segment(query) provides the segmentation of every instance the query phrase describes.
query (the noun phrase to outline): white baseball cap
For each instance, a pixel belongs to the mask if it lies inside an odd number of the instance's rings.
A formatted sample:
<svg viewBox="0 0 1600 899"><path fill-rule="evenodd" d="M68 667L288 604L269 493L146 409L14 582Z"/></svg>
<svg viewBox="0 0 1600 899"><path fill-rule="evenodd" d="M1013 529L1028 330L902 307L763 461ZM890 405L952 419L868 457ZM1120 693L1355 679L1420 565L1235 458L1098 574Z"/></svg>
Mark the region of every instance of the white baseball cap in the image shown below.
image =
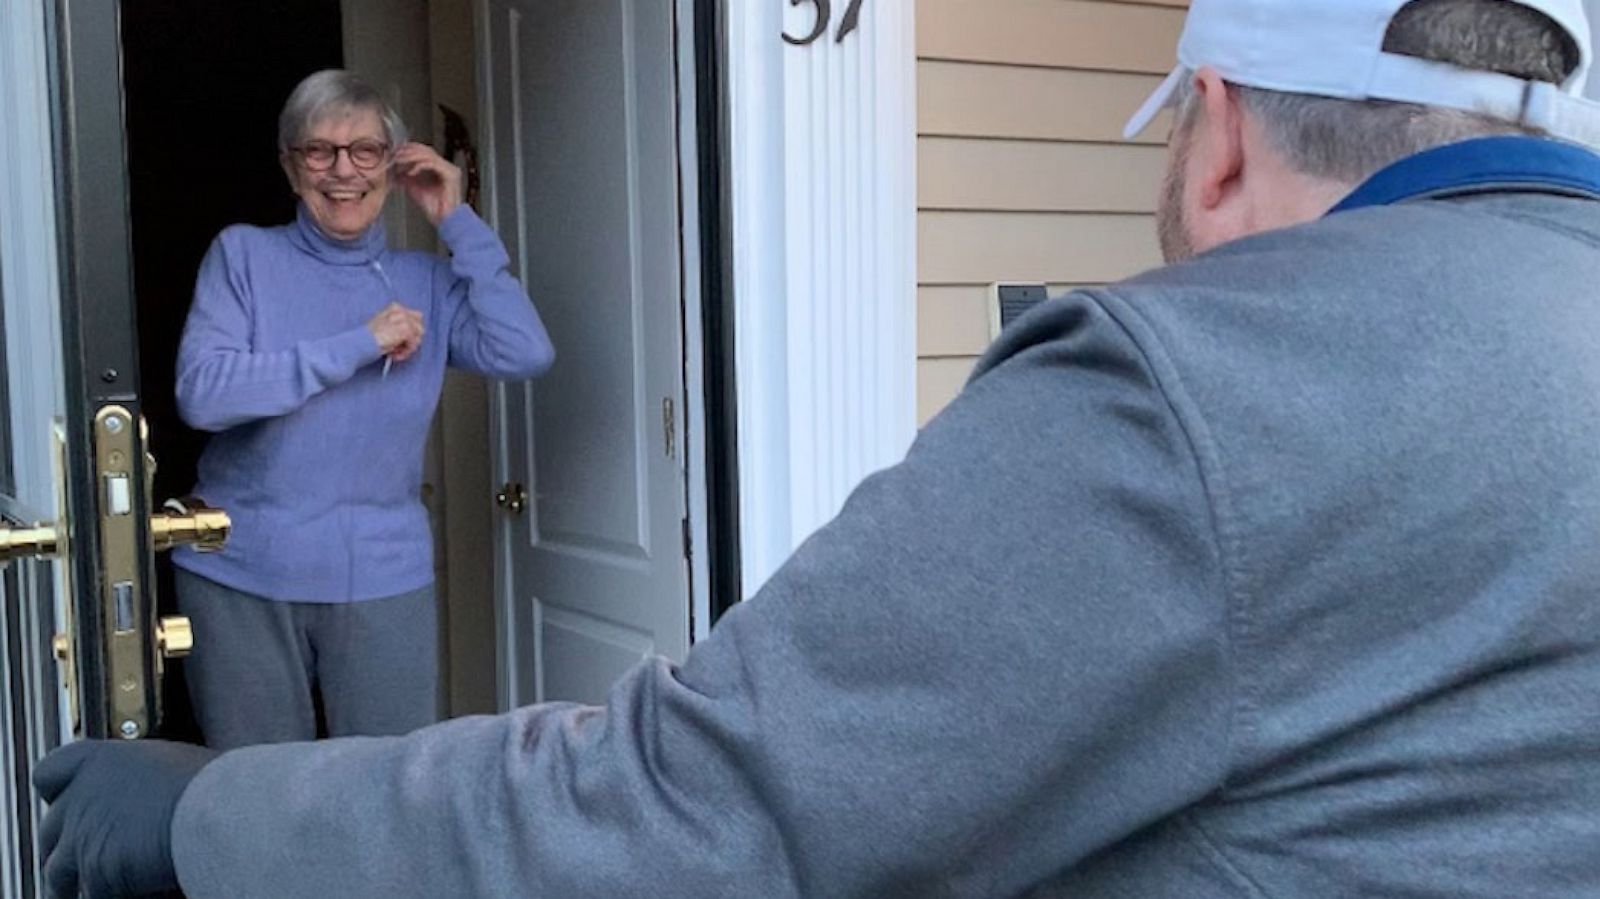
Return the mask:
<svg viewBox="0 0 1600 899"><path fill-rule="evenodd" d="M1178 66L1126 125L1125 138L1141 133L1162 110L1173 103L1180 86L1202 66L1211 66L1229 83L1271 90L1357 100L1377 99L1464 110L1543 130L1552 136L1600 148L1600 105L1580 96L1594 57L1584 0L1510 0L1545 14L1571 35L1581 54L1580 66L1561 86L1384 52L1382 48L1391 19L1410 0L1192 0L1178 50Z"/></svg>

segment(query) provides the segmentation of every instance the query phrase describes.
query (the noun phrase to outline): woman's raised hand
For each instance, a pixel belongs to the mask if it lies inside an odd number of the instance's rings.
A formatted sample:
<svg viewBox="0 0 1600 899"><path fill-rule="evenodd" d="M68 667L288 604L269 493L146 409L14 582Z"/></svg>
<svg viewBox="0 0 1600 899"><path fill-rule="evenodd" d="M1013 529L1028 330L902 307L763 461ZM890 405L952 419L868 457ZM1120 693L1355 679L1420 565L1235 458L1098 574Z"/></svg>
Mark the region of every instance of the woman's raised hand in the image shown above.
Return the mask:
<svg viewBox="0 0 1600 899"><path fill-rule="evenodd" d="M436 227L461 204L463 196L462 174L459 168L442 157L432 147L416 142L408 142L400 147L394 154L394 175L396 181Z"/></svg>
<svg viewBox="0 0 1600 899"><path fill-rule="evenodd" d="M422 313L397 303L391 303L369 321L368 326L384 355L388 356L396 362L404 362L419 350L425 332Z"/></svg>

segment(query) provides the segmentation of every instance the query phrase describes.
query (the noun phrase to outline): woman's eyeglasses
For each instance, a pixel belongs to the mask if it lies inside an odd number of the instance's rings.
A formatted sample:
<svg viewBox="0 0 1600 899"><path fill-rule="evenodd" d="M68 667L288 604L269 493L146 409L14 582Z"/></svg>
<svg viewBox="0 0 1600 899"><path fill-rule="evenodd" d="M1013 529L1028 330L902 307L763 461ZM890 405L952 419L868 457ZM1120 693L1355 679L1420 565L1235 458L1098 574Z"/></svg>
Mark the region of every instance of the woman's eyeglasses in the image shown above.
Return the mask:
<svg viewBox="0 0 1600 899"><path fill-rule="evenodd" d="M291 148L300 158L307 171L317 172L326 171L334 167L341 151L346 152L355 167L362 170L372 170L385 164L389 158L389 146L385 142L369 139L362 139L349 144L334 144L330 142L313 140Z"/></svg>

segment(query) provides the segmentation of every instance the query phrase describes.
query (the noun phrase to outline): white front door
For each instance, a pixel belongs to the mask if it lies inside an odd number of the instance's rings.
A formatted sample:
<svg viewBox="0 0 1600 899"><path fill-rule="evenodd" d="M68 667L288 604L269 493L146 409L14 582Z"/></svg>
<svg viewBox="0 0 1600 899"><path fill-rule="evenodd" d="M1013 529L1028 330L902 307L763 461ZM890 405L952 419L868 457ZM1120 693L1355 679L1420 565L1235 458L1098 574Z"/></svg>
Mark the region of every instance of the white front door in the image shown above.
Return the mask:
<svg viewBox="0 0 1600 899"><path fill-rule="evenodd" d="M499 512L497 556L501 633L501 705L507 707L548 700L600 701L616 678L651 653L679 659L687 653L690 629L685 530L684 403L673 5L663 0L483 0L479 17L487 169L485 204L551 334L558 356L551 373L527 385L503 385L494 392L495 464L498 479L511 487Z"/></svg>

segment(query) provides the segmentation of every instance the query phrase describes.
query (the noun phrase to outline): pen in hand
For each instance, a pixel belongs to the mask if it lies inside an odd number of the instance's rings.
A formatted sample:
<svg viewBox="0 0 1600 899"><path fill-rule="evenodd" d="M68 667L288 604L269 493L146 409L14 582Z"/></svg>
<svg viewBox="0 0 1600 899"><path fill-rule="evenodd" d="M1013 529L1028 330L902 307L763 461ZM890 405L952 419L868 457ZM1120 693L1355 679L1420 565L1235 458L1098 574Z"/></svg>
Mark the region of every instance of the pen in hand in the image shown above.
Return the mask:
<svg viewBox="0 0 1600 899"><path fill-rule="evenodd" d="M404 363L417 353L423 343L425 332L422 313L409 309L396 302L386 307L369 321L368 328L376 342L378 354L382 357L381 379L387 379L396 363Z"/></svg>
<svg viewBox="0 0 1600 899"><path fill-rule="evenodd" d="M375 258L369 262L372 269L382 281L387 291L392 295L397 295L389 278L381 263ZM394 356L391 352L385 356L384 363L380 380L386 380L394 363ZM399 305L395 303L390 305Z"/></svg>

